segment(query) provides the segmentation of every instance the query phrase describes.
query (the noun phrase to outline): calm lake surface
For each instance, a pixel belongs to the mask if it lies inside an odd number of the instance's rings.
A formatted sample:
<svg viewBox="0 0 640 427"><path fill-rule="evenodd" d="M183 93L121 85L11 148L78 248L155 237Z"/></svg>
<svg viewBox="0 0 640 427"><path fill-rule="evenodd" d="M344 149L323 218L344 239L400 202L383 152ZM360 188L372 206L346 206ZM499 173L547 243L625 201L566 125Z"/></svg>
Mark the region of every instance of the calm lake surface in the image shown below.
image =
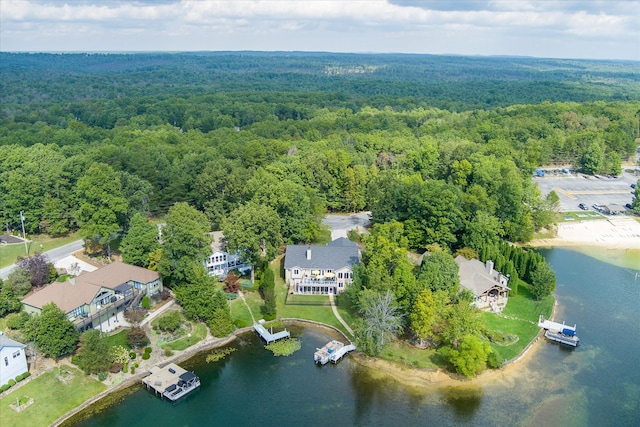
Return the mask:
<svg viewBox="0 0 640 427"><path fill-rule="evenodd" d="M348 356L337 365L315 366L312 353L329 339L326 333L309 328L292 328L292 334L302 340L302 349L289 357L274 357L253 333L244 335L232 345L238 349L223 361L207 364L203 355L180 365L198 374L202 383L201 389L174 405L155 396L151 392L139 387L103 411L81 422L71 421L74 426L320 426L337 425L372 426L457 425L500 426L640 426L640 268L640 262L636 269L617 267L566 249L550 249L541 251L553 266L559 279L556 292L559 305L556 320L578 325L581 346L574 350L546 342L511 375L479 384L467 384L441 389L409 388L353 362Z"/></svg>

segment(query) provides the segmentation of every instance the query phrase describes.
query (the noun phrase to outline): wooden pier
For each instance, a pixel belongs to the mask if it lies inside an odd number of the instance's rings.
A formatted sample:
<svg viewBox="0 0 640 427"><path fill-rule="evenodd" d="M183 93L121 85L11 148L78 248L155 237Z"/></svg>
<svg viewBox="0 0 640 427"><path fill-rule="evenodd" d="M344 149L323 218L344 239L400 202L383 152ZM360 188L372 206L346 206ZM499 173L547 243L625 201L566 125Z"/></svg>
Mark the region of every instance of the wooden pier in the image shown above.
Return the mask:
<svg viewBox="0 0 640 427"><path fill-rule="evenodd" d="M563 322L562 324L545 319L543 316L539 316L538 326L545 330L545 337L550 340L575 347L579 346L580 340L576 333L577 325L571 326L567 325Z"/></svg>
<svg viewBox="0 0 640 427"><path fill-rule="evenodd" d="M334 340L332 340L320 349L318 349L314 354L314 359L315 363L323 365L330 361L335 364L347 353L356 349L355 345L352 344L346 345L341 342Z"/></svg>
<svg viewBox="0 0 640 427"><path fill-rule="evenodd" d="M283 338L290 338L290 332L286 330L281 331L274 334L271 327L271 331L267 330L262 324L258 323L253 325L254 330L259 334L264 341L268 344Z"/></svg>
<svg viewBox="0 0 640 427"><path fill-rule="evenodd" d="M148 389L153 389L156 394L173 401L177 400L187 394L196 389L200 386L200 379L193 373L188 371L172 363L162 368L155 366L150 369L151 374L143 379L142 381Z"/></svg>

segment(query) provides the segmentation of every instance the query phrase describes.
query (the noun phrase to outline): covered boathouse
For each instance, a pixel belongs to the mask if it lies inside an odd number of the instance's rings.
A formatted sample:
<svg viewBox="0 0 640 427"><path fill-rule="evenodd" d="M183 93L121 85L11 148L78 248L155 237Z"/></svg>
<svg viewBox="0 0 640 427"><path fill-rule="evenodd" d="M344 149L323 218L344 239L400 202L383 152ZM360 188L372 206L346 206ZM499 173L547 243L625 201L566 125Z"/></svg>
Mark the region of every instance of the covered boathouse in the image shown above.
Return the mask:
<svg viewBox="0 0 640 427"><path fill-rule="evenodd" d="M200 386L200 380L194 373L187 371L175 364L171 363L163 368L155 366L150 369L151 374L143 379L142 381L148 389L151 388L157 394L172 401L177 400Z"/></svg>

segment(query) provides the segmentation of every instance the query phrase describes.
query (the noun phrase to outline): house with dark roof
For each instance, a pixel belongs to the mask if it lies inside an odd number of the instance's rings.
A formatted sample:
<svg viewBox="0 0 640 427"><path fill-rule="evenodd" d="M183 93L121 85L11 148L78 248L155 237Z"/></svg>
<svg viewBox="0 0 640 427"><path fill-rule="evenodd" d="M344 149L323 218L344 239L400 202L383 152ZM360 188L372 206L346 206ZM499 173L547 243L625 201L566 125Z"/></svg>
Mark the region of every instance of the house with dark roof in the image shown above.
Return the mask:
<svg viewBox="0 0 640 427"><path fill-rule="evenodd" d="M99 327L102 320L110 317L140 301L144 295L152 296L162 292L162 283L159 273L144 268L116 261L92 272L84 272L76 277L70 277L66 282L54 282L28 296L22 300L25 311L34 314L39 314L42 310L43 306L52 302L65 312L70 320L81 330Z"/></svg>
<svg viewBox="0 0 640 427"><path fill-rule="evenodd" d="M0 332L0 386L7 384L9 380L14 379L18 376L28 371L28 366L25 351L25 345L11 339Z"/></svg>
<svg viewBox="0 0 640 427"><path fill-rule="evenodd" d="M317 245L287 245L284 264L285 278L291 292L299 294L341 294L353 279L353 267L360 262L361 256L356 243L342 237L323 246Z"/></svg>
<svg viewBox="0 0 640 427"><path fill-rule="evenodd" d="M460 286L472 292L476 298L472 305L478 308L486 311L501 312L508 302L508 293L510 289L508 286L509 277L495 270L493 261L489 260L484 264L479 260L475 259L469 260L460 255L454 259L459 265Z"/></svg>

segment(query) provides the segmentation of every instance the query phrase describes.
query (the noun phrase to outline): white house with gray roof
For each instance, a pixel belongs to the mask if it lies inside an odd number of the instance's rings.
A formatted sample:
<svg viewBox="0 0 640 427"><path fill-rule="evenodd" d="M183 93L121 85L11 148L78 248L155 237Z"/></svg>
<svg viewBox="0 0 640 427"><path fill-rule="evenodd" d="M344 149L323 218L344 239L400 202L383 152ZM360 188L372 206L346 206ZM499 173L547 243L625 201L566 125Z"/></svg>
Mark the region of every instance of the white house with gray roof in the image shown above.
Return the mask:
<svg viewBox="0 0 640 427"><path fill-rule="evenodd" d="M289 286L290 292L298 294L341 294L353 279L353 267L361 261L360 253L356 243L342 237L323 246L313 245L287 245L284 265L285 279Z"/></svg>
<svg viewBox="0 0 640 427"><path fill-rule="evenodd" d="M0 332L0 386L7 384L9 380L14 379L18 376L28 371L28 366L25 351L25 345L11 339Z"/></svg>

